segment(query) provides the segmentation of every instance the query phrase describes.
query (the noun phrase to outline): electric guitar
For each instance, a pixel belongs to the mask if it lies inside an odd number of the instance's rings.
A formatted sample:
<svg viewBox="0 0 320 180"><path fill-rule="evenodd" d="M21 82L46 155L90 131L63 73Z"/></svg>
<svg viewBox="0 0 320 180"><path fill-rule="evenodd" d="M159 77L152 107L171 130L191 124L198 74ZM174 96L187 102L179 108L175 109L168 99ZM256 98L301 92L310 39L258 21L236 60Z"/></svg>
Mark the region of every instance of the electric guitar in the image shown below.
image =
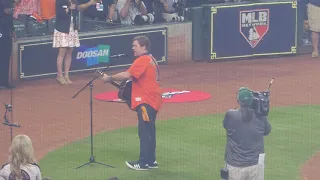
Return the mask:
<svg viewBox="0 0 320 180"><path fill-rule="evenodd" d="M132 81L130 80L125 80L120 83L120 84L114 81L110 81L109 83L113 85L119 89L118 94L118 98L126 102L127 106L128 105L130 109L131 107L131 99L132 85ZM98 69L97 72L102 78L105 73L104 72Z"/></svg>

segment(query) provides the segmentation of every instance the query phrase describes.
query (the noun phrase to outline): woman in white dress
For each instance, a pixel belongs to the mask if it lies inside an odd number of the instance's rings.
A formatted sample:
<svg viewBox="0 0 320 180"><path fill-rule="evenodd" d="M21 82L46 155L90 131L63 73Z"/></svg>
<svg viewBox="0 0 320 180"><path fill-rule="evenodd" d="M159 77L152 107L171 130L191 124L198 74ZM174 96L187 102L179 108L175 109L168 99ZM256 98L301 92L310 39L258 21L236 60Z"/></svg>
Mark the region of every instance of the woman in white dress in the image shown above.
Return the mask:
<svg viewBox="0 0 320 180"><path fill-rule="evenodd" d="M57 59L57 80L62 84L73 84L69 77L69 72L71 64L73 48L75 47L79 47L80 45L78 34L77 26L75 18L77 6L74 0L56 0L56 19L55 28L53 36L53 48L59 48L59 51ZM63 74L63 63L64 65L64 77Z"/></svg>

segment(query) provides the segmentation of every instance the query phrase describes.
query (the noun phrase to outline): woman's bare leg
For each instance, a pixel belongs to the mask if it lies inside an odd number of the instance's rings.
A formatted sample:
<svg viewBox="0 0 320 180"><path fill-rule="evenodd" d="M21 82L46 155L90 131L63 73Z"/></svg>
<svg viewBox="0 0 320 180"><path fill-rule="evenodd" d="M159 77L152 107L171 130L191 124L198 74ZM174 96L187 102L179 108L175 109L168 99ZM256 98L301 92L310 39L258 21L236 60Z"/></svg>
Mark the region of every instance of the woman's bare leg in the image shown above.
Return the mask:
<svg viewBox="0 0 320 180"><path fill-rule="evenodd" d="M318 47L319 41L319 33L317 32L312 32L312 39L313 51L312 56L315 57L319 56L319 51Z"/></svg>
<svg viewBox="0 0 320 180"><path fill-rule="evenodd" d="M68 84L72 84L72 82L69 77L69 72L71 65L72 60L72 56L73 48L68 48L66 52L66 54L64 64L64 69L65 79Z"/></svg>
<svg viewBox="0 0 320 180"><path fill-rule="evenodd" d="M59 48L59 51L57 59L57 79L60 83L61 84L66 84L66 83L63 77L62 71L63 71L62 67L63 61L65 57L67 49L65 48Z"/></svg>

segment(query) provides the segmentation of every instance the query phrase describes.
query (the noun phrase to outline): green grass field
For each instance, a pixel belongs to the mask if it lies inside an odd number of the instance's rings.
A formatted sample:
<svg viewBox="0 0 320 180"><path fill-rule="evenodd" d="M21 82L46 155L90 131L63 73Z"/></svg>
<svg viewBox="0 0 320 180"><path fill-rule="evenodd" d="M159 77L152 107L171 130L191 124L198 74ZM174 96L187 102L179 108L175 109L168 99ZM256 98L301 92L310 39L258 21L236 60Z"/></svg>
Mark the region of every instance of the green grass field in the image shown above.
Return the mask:
<svg viewBox="0 0 320 180"><path fill-rule="evenodd" d="M98 164L94 164L77 169L74 168L86 162L90 156L90 138L75 142L49 153L39 162L43 176L47 176L55 180L106 180L110 177L116 176L121 180L210 180L216 180L220 179L220 169L224 164L223 160L225 143L225 132L222 126L222 122L223 114L196 117L191 117L157 122L157 160L160 168L147 171L135 171L127 168L124 162L127 160L136 160L139 155L139 142L136 127L125 128L99 134L94 137L94 153L96 157L96 161L112 165L117 168L110 168ZM320 134L320 106L309 106L300 106L276 108L271 109L269 116L269 120L272 126L272 131L270 135L265 138L266 161L265 180L299 180L300 168L303 163L308 160L311 155L320 150L320 142L318 138Z"/></svg>

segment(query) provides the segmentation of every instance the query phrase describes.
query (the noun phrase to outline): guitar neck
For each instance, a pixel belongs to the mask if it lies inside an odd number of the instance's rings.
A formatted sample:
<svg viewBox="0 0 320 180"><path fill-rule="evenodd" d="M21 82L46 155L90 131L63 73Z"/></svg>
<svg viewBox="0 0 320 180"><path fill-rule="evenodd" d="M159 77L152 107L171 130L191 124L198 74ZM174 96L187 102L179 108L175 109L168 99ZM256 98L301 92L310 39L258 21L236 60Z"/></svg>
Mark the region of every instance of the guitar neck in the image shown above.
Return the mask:
<svg viewBox="0 0 320 180"><path fill-rule="evenodd" d="M120 84L117 83L113 81L108 82L118 88L120 88Z"/></svg>
<svg viewBox="0 0 320 180"><path fill-rule="evenodd" d="M121 87L119 83L117 83L114 81L109 81L111 82L107 82L113 85L119 89L121 88L119 87ZM105 73L101 71L98 71L99 74L103 77L103 76ZM105 81L105 83L106 83L106 82Z"/></svg>

